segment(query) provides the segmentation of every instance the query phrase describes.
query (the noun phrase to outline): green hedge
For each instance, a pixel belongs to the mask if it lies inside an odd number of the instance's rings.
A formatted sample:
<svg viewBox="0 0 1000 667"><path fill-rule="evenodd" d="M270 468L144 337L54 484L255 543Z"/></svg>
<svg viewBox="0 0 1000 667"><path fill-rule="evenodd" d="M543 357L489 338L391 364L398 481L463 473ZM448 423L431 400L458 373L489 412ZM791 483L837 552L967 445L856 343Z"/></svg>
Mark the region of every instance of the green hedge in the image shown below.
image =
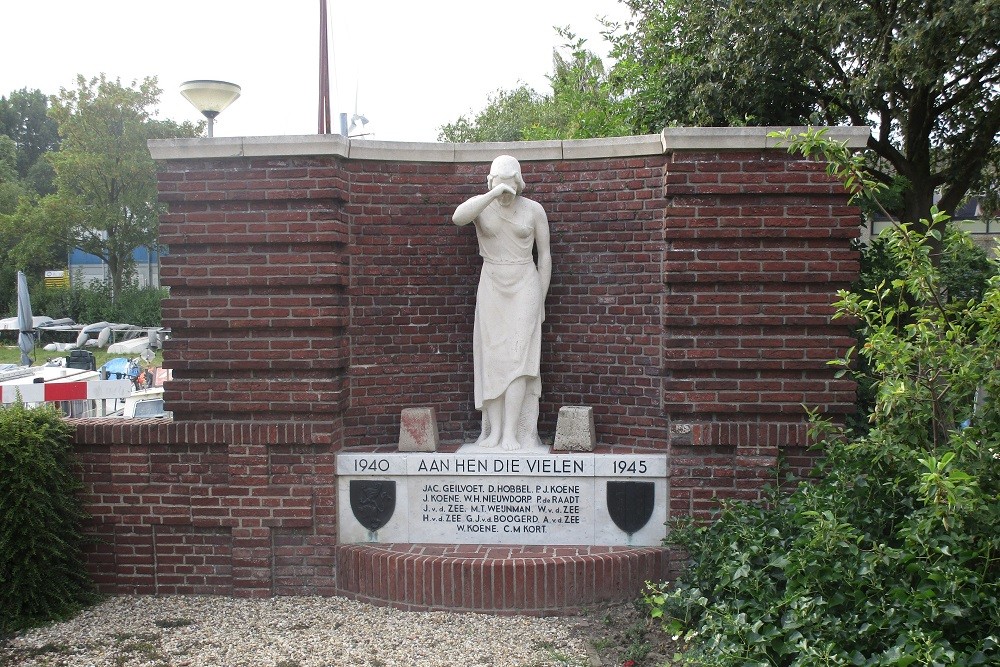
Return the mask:
<svg viewBox="0 0 1000 667"><path fill-rule="evenodd" d="M68 317L79 323L92 323L104 321L131 324L143 327L155 327L161 325L161 301L168 296L168 290L161 288L130 286L123 289L116 300L112 301L110 287L96 281L85 287L50 288L40 285L32 291L32 312L57 319Z"/></svg>
<svg viewBox="0 0 1000 667"><path fill-rule="evenodd" d="M84 567L82 522L85 517L78 494L82 489L72 456L70 428L53 407L27 408L17 403L0 409L0 635L70 615L95 597Z"/></svg>

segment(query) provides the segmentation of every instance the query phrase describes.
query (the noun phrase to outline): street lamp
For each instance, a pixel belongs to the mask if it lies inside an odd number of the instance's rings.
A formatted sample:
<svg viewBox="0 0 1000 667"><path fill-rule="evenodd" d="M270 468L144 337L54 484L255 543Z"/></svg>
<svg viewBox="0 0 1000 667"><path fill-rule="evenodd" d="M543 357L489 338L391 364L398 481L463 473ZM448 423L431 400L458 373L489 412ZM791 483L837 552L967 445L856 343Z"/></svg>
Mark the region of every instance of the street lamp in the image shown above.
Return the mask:
<svg viewBox="0 0 1000 667"><path fill-rule="evenodd" d="M241 87L232 83L213 80L192 80L181 84L180 91L183 96L208 119L208 136L213 138L214 118L239 97L241 92Z"/></svg>

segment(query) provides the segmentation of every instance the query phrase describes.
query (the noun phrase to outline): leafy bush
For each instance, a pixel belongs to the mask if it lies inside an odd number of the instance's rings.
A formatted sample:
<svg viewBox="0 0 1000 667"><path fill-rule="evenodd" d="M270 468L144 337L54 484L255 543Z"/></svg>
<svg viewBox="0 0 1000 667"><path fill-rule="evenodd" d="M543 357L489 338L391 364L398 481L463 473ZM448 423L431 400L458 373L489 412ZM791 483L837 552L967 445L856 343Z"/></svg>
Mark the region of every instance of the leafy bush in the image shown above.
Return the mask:
<svg viewBox="0 0 1000 667"><path fill-rule="evenodd" d="M932 259L932 247L952 253L969 239L958 234L940 234L945 217L937 214L921 235L901 224L884 241L896 276L856 293L841 292L838 314L856 319L866 342L835 363L849 373L858 354L865 360L874 401L866 431L852 434L814 415L814 436L826 455L813 481L801 483L791 494L774 493L765 507L728 502L712 526L684 525L671 532L669 542L685 547L693 560L676 585L650 585L645 599L666 630L692 642L687 661L702 665L1000 665L1000 406L995 398L1000 396L1000 276L991 278L980 300L948 300L943 274Z"/></svg>
<svg viewBox="0 0 1000 667"><path fill-rule="evenodd" d="M982 299L991 277L997 274L998 267L983 248L969 241L967 237L954 230L947 230L949 237L940 265L944 293L951 302L966 302L973 299L978 301ZM893 279L897 277L899 269L890 250L890 237L886 236L874 239L861 250L860 275L850 291L861 294L868 293L883 284L889 286L890 293L885 298L898 301L902 296L900 290L892 286ZM864 428L875 403L874 384L866 357L862 356L856 359L858 387L856 406L858 419L852 418L852 426ZM863 347L867 342L865 330L859 328L856 332L859 347Z"/></svg>
<svg viewBox="0 0 1000 667"><path fill-rule="evenodd" d="M32 293L33 312L44 314L55 319L68 317L79 323L91 323L105 321L132 324L145 327L159 326L161 322L161 302L167 295L167 290L161 288L130 286L123 289L116 301L112 301L110 285L94 281L85 287L49 288L42 286Z"/></svg>
<svg viewBox="0 0 1000 667"><path fill-rule="evenodd" d="M50 407L29 409L18 403L0 409L0 635L68 615L92 599L91 585L83 565L81 521L84 517L77 494L82 486L74 473L69 428L56 410Z"/></svg>

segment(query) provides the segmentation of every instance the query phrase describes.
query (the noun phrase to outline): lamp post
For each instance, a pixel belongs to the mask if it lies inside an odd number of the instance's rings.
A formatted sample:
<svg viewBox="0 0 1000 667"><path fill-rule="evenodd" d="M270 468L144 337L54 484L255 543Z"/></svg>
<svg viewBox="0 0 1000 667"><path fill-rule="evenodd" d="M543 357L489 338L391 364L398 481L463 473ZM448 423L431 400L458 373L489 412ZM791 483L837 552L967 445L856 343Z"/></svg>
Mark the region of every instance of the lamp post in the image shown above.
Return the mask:
<svg viewBox="0 0 1000 667"><path fill-rule="evenodd" d="M214 118L239 97L241 92L241 86L228 82L213 80L192 80L181 84L180 91L183 96L208 119L208 137L214 137Z"/></svg>

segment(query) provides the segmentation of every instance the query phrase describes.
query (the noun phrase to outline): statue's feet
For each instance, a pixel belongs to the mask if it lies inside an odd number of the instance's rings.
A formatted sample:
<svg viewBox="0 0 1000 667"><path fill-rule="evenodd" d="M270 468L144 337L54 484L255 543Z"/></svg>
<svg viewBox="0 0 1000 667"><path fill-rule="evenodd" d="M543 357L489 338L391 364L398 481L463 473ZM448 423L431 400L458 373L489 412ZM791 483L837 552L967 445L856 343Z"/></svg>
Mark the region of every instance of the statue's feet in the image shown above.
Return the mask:
<svg viewBox="0 0 1000 667"><path fill-rule="evenodd" d="M500 446L503 450L508 451L516 451L521 449L521 445L515 438L511 437L512 438L505 438L500 441Z"/></svg>
<svg viewBox="0 0 1000 667"><path fill-rule="evenodd" d="M487 436L482 436L477 440L476 445L488 449L496 448L500 443L500 434L496 433L497 434L490 434Z"/></svg>

